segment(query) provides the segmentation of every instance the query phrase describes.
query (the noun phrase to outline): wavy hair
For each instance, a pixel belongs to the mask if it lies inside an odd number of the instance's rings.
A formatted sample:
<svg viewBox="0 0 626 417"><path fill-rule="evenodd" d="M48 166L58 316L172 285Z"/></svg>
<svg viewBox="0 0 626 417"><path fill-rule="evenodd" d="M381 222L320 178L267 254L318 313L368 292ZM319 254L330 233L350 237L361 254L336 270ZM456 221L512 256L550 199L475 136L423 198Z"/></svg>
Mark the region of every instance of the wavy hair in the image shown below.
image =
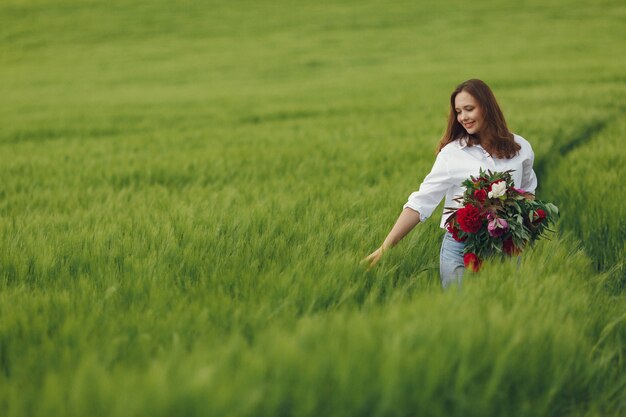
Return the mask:
<svg viewBox="0 0 626 417"><path fill-rule="evenodd" d="M467 144L469 146L480 144L487 152L496 157L509 159L514 157L522 147L514 141L513 134L509 131L503 114L491 89L482 81L478 79L471 79L459 84L450 96L450 111L446 130L437 148L437 154L446 145L460 138L468 137ZM479 135L475 134L468 134L464 127L458 122L455 107L455 98L462 90L473 96L481 108L484 118L484 127Z"/></svg>

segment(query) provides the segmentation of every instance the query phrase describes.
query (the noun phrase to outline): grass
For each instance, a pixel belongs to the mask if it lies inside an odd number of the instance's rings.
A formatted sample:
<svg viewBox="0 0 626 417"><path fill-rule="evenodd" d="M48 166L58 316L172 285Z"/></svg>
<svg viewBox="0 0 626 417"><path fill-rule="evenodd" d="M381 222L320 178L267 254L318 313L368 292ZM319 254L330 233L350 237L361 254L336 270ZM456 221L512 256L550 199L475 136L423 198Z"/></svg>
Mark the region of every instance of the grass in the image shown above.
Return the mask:
<svg viewBox="0 0 626 417"><path fill-rule="evenodd" d="M617 1L534 2L513 6L490 1L426 4L341 1L315 4L289 2L96 2L8 0L0 6L0 202L0 415L49 415L406 415L617 416L625 412L624 215L614 192L621 189L624 79L623 5ZM459 82L476 75L492 85L513 131L527 138L535 147L540 198L558 203L563 215L557 234L525 256L521 265L491 264L480 275L469 275L459 291L442 292L438 280L438 253L441 237L437 216L419 227L368 273L357 262L382 241L406 199L429 170L446 115L449 93Z"/></svg>

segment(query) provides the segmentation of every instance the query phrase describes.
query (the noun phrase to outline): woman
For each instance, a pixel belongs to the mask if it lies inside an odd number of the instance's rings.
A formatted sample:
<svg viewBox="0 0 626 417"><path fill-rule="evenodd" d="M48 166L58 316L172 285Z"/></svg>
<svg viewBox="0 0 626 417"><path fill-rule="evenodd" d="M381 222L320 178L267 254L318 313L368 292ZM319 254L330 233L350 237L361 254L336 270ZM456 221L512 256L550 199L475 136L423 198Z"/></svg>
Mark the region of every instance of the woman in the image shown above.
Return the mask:
<svg viewBox="0 0 626 417"><path fill-rule="evenodd" d="M427 219L445 196L445 207L460 207L453 199L464 192L461 183L472 175L477 177L480 169L495 171L513 170L512 175L516 186L534 194L537 182L533 167L534 155L531 145L523 138L509 131L502 112L491 90L482 80L471 79L459 85L453 92L450 99L450 112L446 131L439 144L436 160L430 172L420 186L418 191L411 194L394 226L380 247L364 259L371 267L375 265L387 249L394 246L419 223ZM464 268L463 257L464 244L454 240L450 232L445 232L440 253L440 270L441 284L444 289L453 283L461 283ZM441 219L441 227L445 229L446 215Z"/></svg>

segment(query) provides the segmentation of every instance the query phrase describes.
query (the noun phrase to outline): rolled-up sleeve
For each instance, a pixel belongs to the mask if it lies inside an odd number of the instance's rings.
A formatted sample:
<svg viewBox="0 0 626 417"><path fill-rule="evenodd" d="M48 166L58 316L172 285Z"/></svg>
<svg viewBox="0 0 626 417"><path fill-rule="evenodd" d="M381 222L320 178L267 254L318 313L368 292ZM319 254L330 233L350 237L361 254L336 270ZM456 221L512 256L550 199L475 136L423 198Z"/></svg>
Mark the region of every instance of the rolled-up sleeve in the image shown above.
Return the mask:
<svg viewBox="0 0 626 417"><path fill-rule="evenodd" d="M419 213L420 217L420 221L426 220L432 213L442 200L451 184L448 168L448 162L447 157L440 152L437 157L433 166L430 172L421 184L418 191L411 194L403 208L409 208Z"/></svg>
<svg viewBox="0 0 626 417"><path fill-rule="evenodd" d="M534 160L534 152L530 149L529 156L523 163L523 174L522 179L521 188L531 193L535 193L537 186L537 178L533 168Z"/></svg>

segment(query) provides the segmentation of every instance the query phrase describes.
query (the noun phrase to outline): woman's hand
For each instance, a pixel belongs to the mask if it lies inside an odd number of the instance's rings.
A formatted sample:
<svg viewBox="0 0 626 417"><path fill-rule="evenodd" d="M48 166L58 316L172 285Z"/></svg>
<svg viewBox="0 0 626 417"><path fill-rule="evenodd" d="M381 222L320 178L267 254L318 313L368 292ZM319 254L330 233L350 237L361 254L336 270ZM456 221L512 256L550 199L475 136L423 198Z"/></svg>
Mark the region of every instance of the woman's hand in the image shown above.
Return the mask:
<svg viewBox="0 0 626 417"><path fill-rule="evenodd" d="M369 270L375 266L381 258L383 253L383 249L384 248L380 247L377 249L361 261L361 263L368 264L368 270Z"/></svg>
<svg viewBox="0 0 626 417"><path fill-rule="evenodd" d="M395 245L420 222L420 214L412 209L407 207L408 208L403 209L394 226L381 246L360 262L363 263L369 263L368 270L375 266L382 256L383 252Z"/></svg>

